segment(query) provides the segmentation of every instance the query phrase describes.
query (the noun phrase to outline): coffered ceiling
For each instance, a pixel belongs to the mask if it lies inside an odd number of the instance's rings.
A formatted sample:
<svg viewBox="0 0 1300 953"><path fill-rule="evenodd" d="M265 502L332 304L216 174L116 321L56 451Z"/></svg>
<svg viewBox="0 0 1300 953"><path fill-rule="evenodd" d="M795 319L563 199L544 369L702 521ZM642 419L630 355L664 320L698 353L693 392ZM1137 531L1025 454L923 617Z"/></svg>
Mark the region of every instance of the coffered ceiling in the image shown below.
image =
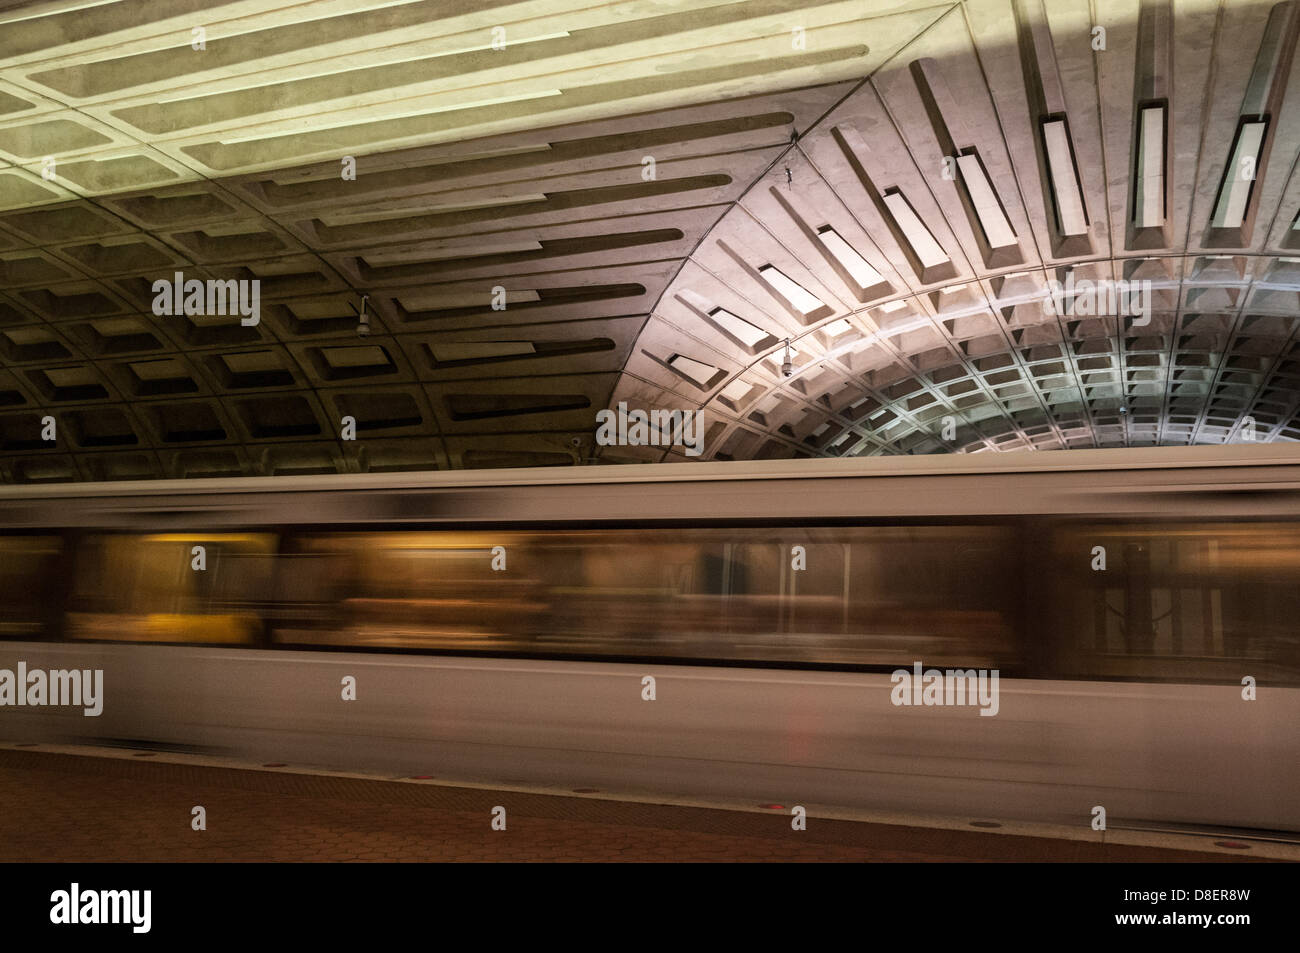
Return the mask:
<svg viewBox="0 0 1300 953"><path fill-rule="evenodd" d="M979 0L957 3L632 2L595 4L392 2L221 3L172 0L0 3L0 479L16 482L508 466L681 459L682 447L600 447L593 439L596 412L610 406L700 410L706 423L704 460L1300 439L1300 253L1295 5ZM153 282L184 279L260 281L260 324L245 327L236 315L155 315ZM1045 305L1050 281L1147 283L1148 319ZM44 417L57 421L57 440L42 440ZM793 373L780 373L788 340Z"/></svg>

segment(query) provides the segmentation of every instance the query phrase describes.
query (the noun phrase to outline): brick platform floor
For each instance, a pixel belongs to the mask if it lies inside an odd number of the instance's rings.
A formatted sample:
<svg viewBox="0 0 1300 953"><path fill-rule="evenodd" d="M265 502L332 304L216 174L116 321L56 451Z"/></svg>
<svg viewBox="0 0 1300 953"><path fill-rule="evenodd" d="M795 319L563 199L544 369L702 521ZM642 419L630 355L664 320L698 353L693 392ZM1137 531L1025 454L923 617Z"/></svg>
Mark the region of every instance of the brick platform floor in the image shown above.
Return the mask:
<svg viewBox="0 0 1300 953"><path fill-rule="evenodd" d="M809 818L807 831L793 832L788 808L757 813L280 772L248 770L38 752L0 750L0 861L756 861L1221 861L1247 858L1154 848ZM507 830L491 830L491 811L498 804L507 809ZM191 808L206 807L207 830L191 830Z"/></svg>

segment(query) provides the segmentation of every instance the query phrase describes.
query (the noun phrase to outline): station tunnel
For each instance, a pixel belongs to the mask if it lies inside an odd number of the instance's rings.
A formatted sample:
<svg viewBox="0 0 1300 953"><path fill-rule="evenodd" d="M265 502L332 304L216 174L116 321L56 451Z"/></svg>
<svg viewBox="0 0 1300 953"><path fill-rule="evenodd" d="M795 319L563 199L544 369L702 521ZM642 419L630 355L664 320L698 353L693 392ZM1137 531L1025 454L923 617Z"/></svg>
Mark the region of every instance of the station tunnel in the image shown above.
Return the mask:
<svg viewBox="0 0 1300 953"><path fill-rule="evenodd" d="M375 860L644 859L669 842L677 859L1300 859L1300 640L1295 633L1300 536L1300 2L1169 0L652 0L502 2L185 0L0 1L0 804L0 819L63 810L96 813L133 847L114 854L97 834L58 848L29 823L0 840L0 860L356 860L361 827L380 837ZM179 790L263 817L261 847L126 806ZM312 810L331 817L336 839L279 838ZM413 819L458 817L473 836L421 839Z"/></svg>

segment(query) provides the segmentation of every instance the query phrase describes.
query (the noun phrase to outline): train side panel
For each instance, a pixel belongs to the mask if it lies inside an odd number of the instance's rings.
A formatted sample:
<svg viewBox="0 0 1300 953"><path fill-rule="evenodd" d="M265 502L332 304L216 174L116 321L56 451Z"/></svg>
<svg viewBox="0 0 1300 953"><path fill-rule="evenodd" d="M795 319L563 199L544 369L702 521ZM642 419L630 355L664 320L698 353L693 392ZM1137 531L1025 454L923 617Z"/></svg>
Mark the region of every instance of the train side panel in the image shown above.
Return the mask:
<svg viewBox="0 0 1300 953"><path fill-rule="evenodd" d="M1258 700L1247 703L1233 686L1002 679L997 717L981 716L979 707L894 706L890 675L519 660L464 659L156 646L7 643L0 645L0 667L103 668L106 700L101 717L45 707L7 710L10 740L74 743L150 743L249 759L504 783L576 786L683 797L718 798L1087 825L1094 805L1105 806L1111 825L1149 821L1300 831L1300 732L1300 690L1260 685ZM357 700L342 700L342 678L357 678ZM656 677L655 701L642 700L642 678Z"/></svg>

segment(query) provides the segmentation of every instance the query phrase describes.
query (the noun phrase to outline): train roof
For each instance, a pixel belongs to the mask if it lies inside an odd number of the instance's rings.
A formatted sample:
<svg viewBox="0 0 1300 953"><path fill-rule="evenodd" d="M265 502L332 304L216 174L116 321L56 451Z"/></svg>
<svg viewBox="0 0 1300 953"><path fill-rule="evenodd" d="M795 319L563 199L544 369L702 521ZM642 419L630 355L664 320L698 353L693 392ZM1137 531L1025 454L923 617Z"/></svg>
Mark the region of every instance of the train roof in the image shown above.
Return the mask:
<svg viewBox="0 0 1300 953"><path fill-rule="evenodd" d="M0 500L248 493L309 492L563 485L687 483L766 480L872 478L928 476L1238 467L1300 466L1300 443L1242 444L1210 446L1100 449L817 459L624 465L309 475L20 485L0 487Z"/></svg>

